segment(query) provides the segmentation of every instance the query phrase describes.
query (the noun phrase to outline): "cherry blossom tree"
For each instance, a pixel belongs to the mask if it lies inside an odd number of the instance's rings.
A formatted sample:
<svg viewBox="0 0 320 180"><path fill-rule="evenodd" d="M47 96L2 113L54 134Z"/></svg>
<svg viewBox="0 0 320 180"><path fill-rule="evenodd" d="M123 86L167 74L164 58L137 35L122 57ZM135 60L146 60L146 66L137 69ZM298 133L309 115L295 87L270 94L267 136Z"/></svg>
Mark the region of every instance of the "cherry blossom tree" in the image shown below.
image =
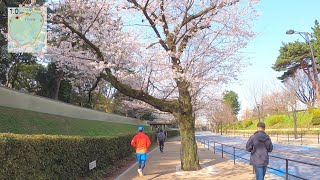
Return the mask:
<svg viewBox="0 0 320 180"><path fill-rule="evenodd" d="M195 122L194 113L195 107L201 107L199 101L209 95L213 88L222 83L226 83L235 78L237 74L244 65L244 59L239 52L255 34L251 30L251 25L257 14L252 7L258 2L254 0L245 1L235 0L184 0L180 1L158 0L128 0L121 3L101 0L66 0L58 6L50 17L52 28L49 38L52 46L49 50L49 55L54 56L63 71L68 73L70 69L74 69L78 72L83 72L86 78L103 79L123 94L146 103L161 111L171 113L179 124L181 136L181 166L183 170L196 170L200 169L195 138Z"/></svg>
<svg viewBox="0 0 320 180"><path fill-rule="evenodd" d="M222 128L223 124L232 123L233 123L235 118L236 118L231 107L227 104L221 101L220 101L216 103L216 106L212 107L214 108L207 112L207 118L212 127L214 126L218 134L219 130L222 136ZM220 130L218 129L221 128Z"/></svg>

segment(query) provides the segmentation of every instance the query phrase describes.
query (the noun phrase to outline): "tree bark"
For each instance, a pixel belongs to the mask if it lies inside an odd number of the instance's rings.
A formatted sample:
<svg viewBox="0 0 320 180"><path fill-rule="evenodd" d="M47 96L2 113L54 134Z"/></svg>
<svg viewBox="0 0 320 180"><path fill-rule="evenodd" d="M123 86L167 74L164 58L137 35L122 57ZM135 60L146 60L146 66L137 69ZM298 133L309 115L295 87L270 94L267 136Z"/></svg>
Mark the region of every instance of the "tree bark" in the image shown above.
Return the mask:
<svg viewBox="0 0 320 180"><path fill-rule="evenodd" d="M317 104L319 108L320 106L320 98L319 87L318 82L315 82L315 93L317 101Z"/></svg>
<svg viewBox="0 0 320 180"><path fill-rule="evenodd" d="M178 88L179 93L178 102L178 106L173 114L175 118L179 123L180 127L181 141L181 168L186 171L195 171L201 169L199 162L197 151L197 146L195 136L195 119L193 115L193 110L191 96L188 90L188 83L182 80L176 80Z"/></svg>
<svg viewBox="0 0 320 180"><path fill-rule="evenodd" d="M181 140L181 148L180 152L181 164L181 169L187 171L195 171L201 169L200 165L199 164L199 160L197 152L197 146L195 136L195 121L192 115L193 114L189 114L175 113L175 119L178 120L180 128Z"/></svg>
<svg viewBox="0 0 320 180"><path fill-rule="evenodd" d="M61 81L63 77L63 71L59 71L56 78L55 79L54 84L55 82L52 94L52 99L58 100L58 98L60 87Z"/></svg>

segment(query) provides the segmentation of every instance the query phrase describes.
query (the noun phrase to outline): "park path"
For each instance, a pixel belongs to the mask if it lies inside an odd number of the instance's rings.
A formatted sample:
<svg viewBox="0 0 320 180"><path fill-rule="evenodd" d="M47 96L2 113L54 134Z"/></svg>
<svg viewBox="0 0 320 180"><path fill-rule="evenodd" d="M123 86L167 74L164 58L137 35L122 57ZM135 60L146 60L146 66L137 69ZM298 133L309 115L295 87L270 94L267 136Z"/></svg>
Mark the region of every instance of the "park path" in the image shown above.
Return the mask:
<svg viewBox="0 0 320 180"><path fill-rule="evenodd" d="M138 165L136 164L127 170L115 180L127 180L132 179L136 180L155 179L188 179L197 180L195 179L203 180L207 179L226 180L234 179L241 180L251 180L255 179L250 166L247 166L240 164L233 165L233 161L226 159L222 159L221 156L213 154L213 152L202 146L203 145L198 144L198 151L200 162L202 169L199 171L193 171L185 172L180 170L180 143L179 139L175 139L165 143L164 151L162 154L159 150L159 148L154 149L148 156L147 165L144 171L145 175L144 177L138 177L137 169ZM271 178L266 177L266 180Z"/></svg>

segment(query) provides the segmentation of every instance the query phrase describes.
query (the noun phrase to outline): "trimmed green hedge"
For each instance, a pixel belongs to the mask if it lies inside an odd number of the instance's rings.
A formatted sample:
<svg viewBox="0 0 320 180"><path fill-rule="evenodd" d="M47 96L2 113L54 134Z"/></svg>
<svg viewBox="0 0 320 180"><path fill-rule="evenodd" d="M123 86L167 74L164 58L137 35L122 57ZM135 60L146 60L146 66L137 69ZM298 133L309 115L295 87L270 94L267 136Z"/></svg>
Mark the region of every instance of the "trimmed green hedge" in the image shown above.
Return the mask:
<svg viewBox="0 0 320 180"><path fill-rule="evenodd" d="M168 131L167 132L167 137L169 138L173 137L181 135L179 134L181 133L177 130L170 130Z"/></svg>
<svg viewBox="0 0 320 180"><path fill-rule="evenodd" d="M7 134L0 134L0 175L1 179L76 179L95 176L97 172L102 171L106 173L111 170L113 165L119 160L133 155L134 151L130 144L133 137L133 134L116 137L90 137L68 136L29 135ZM88 164L95 159L98 167L91 171L89 171ZM152 141L155 139L155 133L151 132L146 133ZM168 133L168 137L173 137L170 135L177 135L177 132L169 131Z"/></svg>

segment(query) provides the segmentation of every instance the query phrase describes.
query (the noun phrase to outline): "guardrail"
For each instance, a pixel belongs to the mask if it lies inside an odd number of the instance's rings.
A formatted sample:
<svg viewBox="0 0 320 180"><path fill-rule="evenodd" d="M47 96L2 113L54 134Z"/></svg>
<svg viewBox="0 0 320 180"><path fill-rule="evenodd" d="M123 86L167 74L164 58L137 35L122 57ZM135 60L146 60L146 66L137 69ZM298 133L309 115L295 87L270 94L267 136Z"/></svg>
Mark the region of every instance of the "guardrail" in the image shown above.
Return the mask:
<svg viewBox="0 0 320 180"><path fill-rule="evenodd" d="M224 153L228 154L232 156L233 156L233 161L235 165L236 163L236 158L242 159L247 161L251 161L250 160L237 155L236 154L236 150L244 151L245 152L250 153L244 149L237 147L221 143L214 141L197 138L206 148L206 144L209 151L210 147L214 147L213 148L214 153L216 153L216 149L217 150L221 151L221 157L224 158ZM300 179L304 180L308 180L304 178L294 174L289 173L289 162L293 162L303 164L312 166L316 167L320 167L320 165L318 164L311 163L305 162L300 161L286 158L279 157L277 156L270 155L268 156L274 158L278 159L285 160L285 164L286 168L285 167L285 172L275 168L268 166L268 168L273 170L284 174L285 175L285 179L288 180L290 176ZM228 152L224 150L224 147L231 147L233 150L233 152ZM219 148L215 145L218 145L222 148ZM213 146L212 145L213 142Z"/></svg>
<svg viewBox="0 0 320 180"><path fill-rule="evenodd" d="M296 143L298 139L302 145L304 141L312 141L312 142L320 144L320 131L315 133L306 133L302 131L303 132L298 132L296 139L294 133L290 132L276 133L272 132L268 132L268 136L269 134L270 138L274 138L277 141L281 140L283 141L287 141L288 143L291 141L295 141ZM234 137L249 137L254 133L238 132L227 131L222 134L224 135Z"/></svg>

